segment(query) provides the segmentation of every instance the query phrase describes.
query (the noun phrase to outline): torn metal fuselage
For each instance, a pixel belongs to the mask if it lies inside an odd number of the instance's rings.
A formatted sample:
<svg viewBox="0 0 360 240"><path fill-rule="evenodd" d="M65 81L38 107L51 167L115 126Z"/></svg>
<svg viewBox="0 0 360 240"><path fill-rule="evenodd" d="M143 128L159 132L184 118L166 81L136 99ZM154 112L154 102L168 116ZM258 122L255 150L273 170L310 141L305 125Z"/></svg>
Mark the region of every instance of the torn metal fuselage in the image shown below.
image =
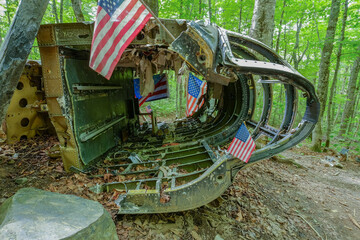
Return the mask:
<svg viewBox="0 0 360 240"><path fill-rule="evenodd" d="M106 161L96 164L98 168L104 169L118 180L97 186L96 191L116 191L120 193L116 202L120 207L119 212L135 214L183 211L204 205L219 197L230 185L236 173L246 165L221 150L233 139L243 121L250 128L254 141L258 140L265 135L271 140L264 146L256 150L251 157L249 164L268 158L297 144L309 135L317 122L319 111L319 103L312 84L264 44L251 38L202 22L191 22L162 19L163 22L176 38L174 42L152 19L124 53L110 81L106 80L91 70L88 66L93 24L68 24L42 25L38 35L38 40L42 61L44 83L50 118L57 132L61 145L61 153L66 169L79 169L94 165L97 160L106 157ZM138 102L134 97L133 80L135 71L144 80L149 74L173 69L177 74L184 60L192 72L202 75L208 83L208 91L203 109L191 118L173 125L170 130L164 130L161 137L141 132L139 125L139 114ZM285 108L282 122L279 128L270 127L269 121L274 101L272 88L276 84L282 84L285 91ZM297 128L293 129L298 105L298 90L306 99L306 110ZM254 114L257 110L257 91L256 84L260 84L263 92L261 113L258 120L254 121ZM198 120L205 116L205 120Z"/></svg>

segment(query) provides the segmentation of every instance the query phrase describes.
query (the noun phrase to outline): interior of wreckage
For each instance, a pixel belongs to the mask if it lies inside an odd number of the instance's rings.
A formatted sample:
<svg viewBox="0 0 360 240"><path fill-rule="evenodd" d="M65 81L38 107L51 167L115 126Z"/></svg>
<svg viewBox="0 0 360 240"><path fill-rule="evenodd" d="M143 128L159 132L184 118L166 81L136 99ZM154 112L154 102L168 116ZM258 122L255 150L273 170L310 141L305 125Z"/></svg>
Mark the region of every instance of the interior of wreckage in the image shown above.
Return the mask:
<svg viewBox="0 0 360 240"><path fill-rule="evenodd" d="M37 39L41 57L42 78L48 115L59 139L62 158L66 171L79 171L92 176L111 174L113 180L92 187L95 192L116 191L120 193L115 201L121 213L131 214L173 212L191 209L207 204L220 196L231 184L234 177L239 170L256 162L270 157L296 145L310 134L318 119L319 105L313 85L270 48L262 43L247 36L226 30L214 25L199 21L170 20L162 19L163 23L176 39L172 39L155 20L150 20L123 54L109 81L88 67L94 24L78 23L41 25ZM188 91L188 76L202 79L207 87L195 101L196 110L182 109L188 117L177 118L170 122L157 122L157 114L150 108L143 109L138 106L145 100L136 95L136 85L141 96L150 96L156 87L155 74L161 79L173 78L184 90L183 97ZM226 151L243 123L256 143L256 147L247 164ZM280 115L279 124L270 124L272 117ZM280 105L283 112L277 113Z"/></svg>

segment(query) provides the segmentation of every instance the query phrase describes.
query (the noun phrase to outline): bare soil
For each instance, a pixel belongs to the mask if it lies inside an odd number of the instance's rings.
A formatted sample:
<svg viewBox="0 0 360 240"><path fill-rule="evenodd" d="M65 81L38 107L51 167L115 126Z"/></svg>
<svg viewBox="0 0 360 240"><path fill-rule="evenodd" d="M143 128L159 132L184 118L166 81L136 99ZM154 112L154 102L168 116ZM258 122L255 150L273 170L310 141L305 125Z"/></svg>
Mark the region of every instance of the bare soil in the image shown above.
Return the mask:
<svg viewBox="0 0 360 240"><path fill-rule="evenodd" d="M271 160L265 160L249 166L238 173L233 185L217 200L203 207L190 211L167 214L137 215L116 215L116 208L110 199L115 196L111 194L95 195L88 190L89 182L85 175L67 173L63 171L61 159L53 152L57 143L56 138L45 136L32 140L12 145L0 144L0 204L13 195L19 189L25 187L32 187L69 194L74 194L85 198L100 201L112 215L118 230L120 239L264 239L360 239L360 164L351 161L343 162L344 169L326 167L321 160L331 153L310 153L307 147L296 147L283 153L283 157L294 160L304 167L299 168L292 164L281 163Z"/></svg>

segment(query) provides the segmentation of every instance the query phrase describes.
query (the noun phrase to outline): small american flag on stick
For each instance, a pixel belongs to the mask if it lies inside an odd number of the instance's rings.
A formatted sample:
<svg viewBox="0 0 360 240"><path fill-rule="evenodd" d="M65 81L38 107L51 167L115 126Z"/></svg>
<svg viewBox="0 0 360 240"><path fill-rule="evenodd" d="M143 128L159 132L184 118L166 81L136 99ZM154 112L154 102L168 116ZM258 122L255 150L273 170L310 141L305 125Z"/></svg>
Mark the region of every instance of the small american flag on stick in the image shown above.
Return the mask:
<svg viewBox="0 0 360 240"><path fill-rule="evenodd" d="M134 79L134 81L135 97L139 99L139 107L140 107L146 102L148 102L162 99L167 98L169 98L168 79L166 74L159 75L161 74L157 75L154 75L153 77L155 88L153 93L148 94L148 96L141 96L140 89L140 78Z"/></svg>
<svg viewBox="0 0 360 240"><path fill-rule="evenodd" d="M121 56L127 47L135 38L152 16L150 12L146 8L139 0L99 0L97 13L94 30L92 44L90 60L90 67L109 80Z"/></svg>
<svg viewBox="0 0 360 240"><path fill-rule="evenodd" d="M206 92L207 90L207 83L206 81L202 81L194 76L191 72L189 75L188 85L187 104L186 115L187 117L191 116L200 109L203 105L205 101L202 97Z"/></svg>
<svg viewBox="0 0 360 240"><path fill-rule="evenodd" d="M234 156L247 163L249 160L252 154L255 149L255 143L249 133L244 123L243 122L235 137L229 147L227 151Z"/></svg>

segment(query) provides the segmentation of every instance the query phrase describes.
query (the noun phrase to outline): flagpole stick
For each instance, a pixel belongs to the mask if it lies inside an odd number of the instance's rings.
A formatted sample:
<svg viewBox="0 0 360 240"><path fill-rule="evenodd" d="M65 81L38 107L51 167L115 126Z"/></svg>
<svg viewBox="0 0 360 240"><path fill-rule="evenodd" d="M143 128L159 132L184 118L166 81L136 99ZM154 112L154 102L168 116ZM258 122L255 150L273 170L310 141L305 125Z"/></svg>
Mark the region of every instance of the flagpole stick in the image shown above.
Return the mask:
<svg viewBox="0 0 360 240"><path fill-rule="evenodd" d="M177 39L173 36L173 35L165 26L160 20L154 13L147 5L143 0L139 0L144 6L151 14L159 24L168 34L172 39L173 40Z"/></svg>

